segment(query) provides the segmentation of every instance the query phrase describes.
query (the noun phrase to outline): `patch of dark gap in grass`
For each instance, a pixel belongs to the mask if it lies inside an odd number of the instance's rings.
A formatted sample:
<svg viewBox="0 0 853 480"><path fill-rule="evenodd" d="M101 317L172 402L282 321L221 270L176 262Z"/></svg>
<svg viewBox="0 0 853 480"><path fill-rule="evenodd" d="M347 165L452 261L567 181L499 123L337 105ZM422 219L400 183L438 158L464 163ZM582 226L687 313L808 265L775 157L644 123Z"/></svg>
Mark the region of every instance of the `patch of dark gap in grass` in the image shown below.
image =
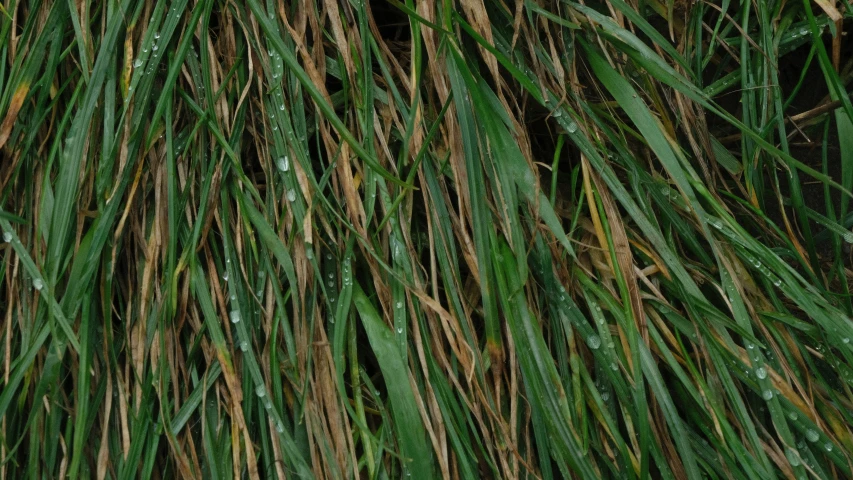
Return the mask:
<svg viewBox="0 0 853 480"><path fill-rule="evenodd" d="M380 36L375 40L383 44L398 63L403 70L409 70L411 61L412 39L409 16L398 8L386 2L373 2L370 7L370 13ZM385 84L386 80L382 73L379 59L371 51L372 59L372 69L375 79L379 83L380 87ZM392 75L395 86L404 98L407 98L406 91L406 86L399 76ZM388 69L394 70L393 65L386 65ZM389 61L384 59L385 63Z"/></svg>
<svg viewBox="0 0 853 480"><path fill-rule="evenodd" d="M813 58L810 64L806 65L811 46L810 42L778 59L779 81L784 101L790 97L804 72L806 79L784 114L786 118L818 107L829 92L817 58ZM786 131L791 135L788 142L790 154L798 160L818 171L823 171L823 141L827 141L827 175L836 182L840 181L840 153L835 122L827 130L828 136L824 138L825 121L812 126L786 124ZM762 186L757 196L762 200L762 211L771 221L784 230L784 221L775 190L775 181L779 178L779 190L784 199L791 199L791 186L787 173L779 166L773 171L773 160L763 153L765 167L760 181ZM806 206L824 215L827 213L824 186L822 182L800 172L799 176L803 200ZM714 99L723 109L737 118L741 118L742 114L740 86L735 87L718 95ZM717 116L711 115L708 119L710 131L718 138L737 133L736 129ZM755 222L751 215L741 211L735 211L735 217L751 234L760 239L767 231ZM816 245L818 256L830 260L834 254L832 242L824 241ZM707 69L705 73L706 85L727 73L722 66ZM791 207L787 204L785 213L791 223L798 226L799 220ZM832 205L839 205L841 193L830 187L830 201ZM845 41L842 50L842 62L851 54L853 43ZM811 220L809 224L813 236L823 231L824 227ZM732 154L740 159L741 153L736 143L726 145ZM825 34L822 38L825 48L831 52L832 40L831 35ZM799 270L801 266L792 260L788 263ZM774 131L775 142L778 146L778 131ZM803 132L797 132L798 126Z"/></svg>
<svg viewBox="0 0 853 480"><path fill-rule="evenodd" d="M262 153L258 151L254 143L243 143L244 150L241 153L241 167L248 178L252 180L254 186L260 193L267 189L267 176L263 169L263 164L265 160ZM262 128L263 124L261 122L262 118L259 114L258 121L251 128ZM269 162L275 172L275 159L270 157ZM275 155L274 151L270 151L269 155Z"/></svg>
<svg viewBox="0 0 853 480"><path fill-rule="evenodd" d="M425 196L417 196L412 203L411 216L410 222L411 228L411 238L414 248L418 255L421 265L431 265L430 255L429 232L426 227L430 222L429 213L426 207ZM414 186L424 192L428 191L428 185L418 183ZM402 201L400 208L406 208L407 201ZM406 171L402 178L406 178L408 171ZM434 234L438 232L433 229ZM419 177L415 177L416 181Z"/></svg>
<svg viewBox="0 0 853 480"><path fill-rule="evenodd" d="M563 127L559 125L549 109L529 98L525 105L525 114L523 120L525 128L528 133L533 160L548 165L553 165L560 134L564 133ZM576 198L572 198L574 191L571 182L573 169L579 165L579 153L575 144L567 139L562 145L556 170L539 165L537 169L541 187L546 196L550 196L551 187L555 174L557 179L556 195L554 205L558 214L564 217L575 203Z"/></svg>
<svg viewBox="0 0 853 480"><path fill-rule="evenodd" d="M833 114L829 114L830 124L827 129L824 121L803 129L803 133L796 133L789 142L791 155L816 170L823 171L824 142L826 142L826 173L833 181L841 182L841 154L837 126ZM792 103L791 115L807 111L818 106L829 93L825 82L807 82ZM823 182L806 178L802 183L803 200L808 207L824 215L828 214ZM803 65L781 66L790 58L790 54L780 61L780 76L783 71L790 70L793 78L788 83L795 85ZM838 215L842 192L835 188L829 188L829 202L832 206L834 216ZM841 69L846 61L853 55L853 38L849 38L841 44ZM816 59L809 68L807 75L810 78L824 78ZM832 242L821 242L818 249L818 254L832 256ZM831 53L831 37L824 34L824 44ZM846 21L844 27L845 32L853 27L853 21ZM814 231L821 231L823 227L813 224ZM793 131L796 127L791 125L788 131Z"/></svg>
<svg viewBox="0 0 853 480"><path fill-rule="evenodd" d="M242 168L247 177L251 179L258 190L262 191L269 187L267 173L263 170L265 162L269 162L272 172L276 172L276 152L270 147L265 154L258 150L256 142L242 142L240 155ZM266 119L264 113L260 108L260 103L256 111L247 115L246 122L246 130L257 136L266 136L270 146L273 142L271 127L273 120L267 116L271 114L279 114L278 109L274 112L270 110L272 106L266 105ZM180 141L186 141L188 128L175 135L175 145L176 151ZM264 159L267 155L270 159ZM270 123L265 124L265 120Z"/></svg>
<svg viewBox="0 0 853 480"><path fill-rule="evenodd" d="M398 42L409 43L411 40L410 20L407 14L395 6L387 2L371 2L370 7L371 13L376 24L380 36L386 43L390 42L394 43Z"/></svg>
<svg viewBox="0 0 853 480"><path fill-rule="evenodd" d="M789 137L789 151L793 157L818 171L824 172L823 157L825 152L827 167L825 173L834 181L841 182L841 163L839 143L834 115L830 114L827 120L810 125L787 125L787 132L794 134ZM806 68L806 62L812 45L807 44L781 58L779 62L779 81L785 99L790 98L804 70L807 79L820 79L820 81L812 81L806 80L791 102L789 109L785 113L786 117L799 114L820 106L830 93L818 61L815 57ZM812 178L804 174L799 174L803 201L807 207L823 215L828 215L825 187L823 182ZM778 202L766 202L765 213L779 225L783 224ZM817 253L821 257L831 259L834 255L832 242L822 241L816 244ZM788 175L778 171L781 193L786 199L791 197L791 186ZM840 191L830 187L828 200L837 216L841 197ZM766 197L771 198L776 195L770 190L773 184L770 172L765 172ZM842 43L841 59L850 58L853 43L847 41ZM813 236L825 229L816 222L809 221ZM831 53L832 37L827 34L822 37L825 48ZM788 206L787 213L791 220L796 213ZM822 145L827 142L826 152ZM831 123L827 129L826 121Z"/></svg>
<svg viewBox="0 0 853 480"><path fill-rule="evenodd" d="M319 130L316 129L312 132L308 132L306 141L307 151L307 157L311 160L309 166L312 170L316 179L321 179L330 167L326 149L323 146L323 142ZM337 149L336 154L339 156L333 161L341 161L340 156L341 152ZM369 168L365 166L364 168Z"/></svg>

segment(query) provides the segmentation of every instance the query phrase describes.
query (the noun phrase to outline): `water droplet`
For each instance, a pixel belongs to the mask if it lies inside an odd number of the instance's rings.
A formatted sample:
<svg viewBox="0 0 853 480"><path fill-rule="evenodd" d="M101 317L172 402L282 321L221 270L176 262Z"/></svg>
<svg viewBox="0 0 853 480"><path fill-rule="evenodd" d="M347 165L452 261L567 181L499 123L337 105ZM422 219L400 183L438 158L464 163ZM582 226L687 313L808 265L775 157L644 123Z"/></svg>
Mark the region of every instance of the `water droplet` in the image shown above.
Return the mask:
<svg viewBox="0 0 853 480"><path fill-rule="evenodd" d="M279 104L279 109L280 111L284 111L285 110L285 106L282 102L282 104Z"/></svg>
<svg viewBox="0 0 853 480"><path fill-rule="evenodd" d="M796 421L798 418L798 414L795 412L790 412L788 415L789 419L793 421Z"/></svg>
<svg viewBox="0 0 853 480"><path fill-rule="evenodd" d="M276 422L276 430L278 433L282 433L284 432L284 428L282 424L278 422Z"/></svg>
<svg viewBox="0 0 853 480"><path fill-rule="evenodd" d="M555 110L552 114L552 115L554 118L558 118L562 116L562 114L560 110Z"/></svg>
<svg viewBox="0 0 853 480"><path fill-rule="evenodd" d="M824 449L828 452L831 452L833 449L833 444L831 443L827 443L824 445Z"/></svg>
<svg viewBox="0 0 853 480"><path fill-rule="evenodd" d="M43 289L44 285L42 279L38 278L34 278L33 281L33 286L37 291L41 291Z"/></svg>
<svg viewBox="0 0 853 480"><path fill-rule="evenodd" d="M256 389L255 391L257 396L262 398L265 397L266 393L265 392L265 387L262 385L257 385Z"/></svg>
<svg viewBox="0 0 853 480"><path fill-rule="evenodd" d="M396 306L397 309L401 309L403 307L403 303L400 301L398 301L395 306Z"/></svg>
<svg viewBox="0 0 853 480"><path fill-rule="evenodd" d="M610 366L611 370L616 371L618 370L618 365L614 362L615 363L611 363Z"/></svg>
<svg viewBox="0 0 853 480"><path fill-rule="evenodd" d="M228 271L225 271L222 278L223 278L223 280L227 282L229 279L229 275Z"/></svg>
<svg viewBox="0 0 853 480"><path fill-rule="evenodd" d="M294 189L290 189L287 193L287 197L288 201L293 202L296 200L296 193Z"/></svg>
<svg viewBox="0 0 853 480"><path fill-rule="evenodd" d="M233 324L239 323L241 319L240 311L235 309L231 311L229 315L230 319Z"/></svg>
<svg viewBox="0 0 853 480"><path fill-rule="evenodd" d="M608 401L610 396L609 392L603 392L602 391L601 396L603 402L607 402Z"/></svg>
<svg viewBox="0 0 853 480"><path fill-rule="evenodd" d="M599 348L601 344L601 340L599 336L595 334L593 334L587 338L587 343L590 348L594 350Z"/></svg>
<svg viewBox="0 0 853 480"><path fill-rule="evenodd" d="M334 286L334 281L330 280L327 282L327 286L330 288L333 288Z"/></svg>
<svg viewBox="0 0 853 480"><path fill-rule="evenodd" d="M576 132L578 128L577 124L573 121L569 123L569 124L567 127L567 131L570 133L574 133Z"/></svg>
<svg viewBox="0 0 853 480"><path fill-rule="evenodd" d="M157 44L156 43L152 45L152 51L156 52L158 49L159 48Z"/></svg>
<svg viewBox="0 0 853 480"><path fill-rule="evenodd" d="M762 392L762 397L763 399L768 401L772 399L774 395L772 391L773 390L767 389Z"/></svg>
<svg viewBox="0 0 853 480"><path fill-rule="evenodd" d="M815 442L819 440L820 436L818 432L816 430L812 429L808 429L806 433L806 437L809 442Z"/></svg>
<svg viewBox="0 0 853 480"><path fill-rule="evenodd" d="M3 237L4 241L8 243L12 241L13 236L11 232L6 231L6 232L3 233Z"/></svg>
<svg viewBox="0 0 853 480"><path fill-rule="evenodd" d="M403 329L402 327L398 327L396 330L398 334L402 334L403 333Z"/></svg>
<svg viewBox="0 0 853 480"><path fill-rule="evenodd" d="M755 372L757 377L760 379L765 379L767 376L767 372L765 368L763 367L758 367Z"/></svg>
<svg viewBox="0 0 853 480"><path fill-rule="evenodd" d="M141 58L137 58L134 62L133 64L134 68L138 68L142 67L143 63L143 61Z"/></svg>
<svg viewBox="0 0 853 480"><path fill-rule="evenodd" d="M848 343L850 342L850 338L846 337L842 339L843 343L847 344Z"/></svg>
<svg viewBox="0 0 853 480"><path fill-rule="evenodd" d="M287 156L281 156L277 161L277 166L280 171L285 172L289 170L289 160Z"/></svg>
<svg viewBox="0 0 853 480"><path fill-rule="evenodd" d="M794 449L789 447L786 451L786 454L788 458L789 462L792 466L796 466L800 465L800 458L798 453Z"/></svg>
<svg viewBox="0 0 853 480"><path fill-rule="evenodd" d="M157 39L161 38L160 37L160 33L159 32L155 32L154 34L154 38Z"/></svg>

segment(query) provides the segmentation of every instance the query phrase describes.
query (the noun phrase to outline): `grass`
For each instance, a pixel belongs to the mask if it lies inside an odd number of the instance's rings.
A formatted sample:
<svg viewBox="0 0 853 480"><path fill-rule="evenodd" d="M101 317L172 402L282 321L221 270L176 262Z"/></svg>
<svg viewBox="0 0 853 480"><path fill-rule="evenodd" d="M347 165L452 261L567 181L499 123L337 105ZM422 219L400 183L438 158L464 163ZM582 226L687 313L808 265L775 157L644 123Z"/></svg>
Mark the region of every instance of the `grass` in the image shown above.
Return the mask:
<svg viewBox="0 0 853 480"><path fill-rule="evenodd" d="M853 477L853 300L850 293L853 172L853 43L847 37L853 6L848 2L551 1L227 2L210 0L45 2L8 0L0 11L0 354L0 478L478 478L841 479Z"/></svg>

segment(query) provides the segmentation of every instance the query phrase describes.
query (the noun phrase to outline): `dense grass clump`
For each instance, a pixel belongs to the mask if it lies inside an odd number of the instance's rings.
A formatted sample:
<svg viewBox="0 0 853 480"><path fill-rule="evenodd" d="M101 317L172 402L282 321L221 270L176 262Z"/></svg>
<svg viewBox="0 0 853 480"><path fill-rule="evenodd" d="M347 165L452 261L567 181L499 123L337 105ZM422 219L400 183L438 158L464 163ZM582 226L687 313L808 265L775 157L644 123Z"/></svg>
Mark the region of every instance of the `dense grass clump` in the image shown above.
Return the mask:
<svg viewBox="0 0 853 480"><path fill-rule="evenodd" d="M460 478L853 479L853 298L850 287L853 168L853 21L850 1L517 0L278 1L7 0L0 9L0 328L0 478Z"/></svg>

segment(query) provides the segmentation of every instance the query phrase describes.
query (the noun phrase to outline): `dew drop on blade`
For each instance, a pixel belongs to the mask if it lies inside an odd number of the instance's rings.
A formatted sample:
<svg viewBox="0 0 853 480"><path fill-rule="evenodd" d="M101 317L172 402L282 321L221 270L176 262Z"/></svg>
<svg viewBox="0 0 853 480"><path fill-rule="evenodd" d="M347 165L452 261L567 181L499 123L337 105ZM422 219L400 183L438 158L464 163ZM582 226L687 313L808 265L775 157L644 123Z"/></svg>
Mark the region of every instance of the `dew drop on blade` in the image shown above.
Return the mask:
<svg viewBox="0 0 853 480"><path fill-rule="evenodd" d="M587 343L590 348L594 350L599 348L601 344L601 340L599 336L594 334L590 336L589 336L587 340Z"/></svg>
<svg viewBox="0 0 853 480"><path fill-rule="evenodd" d="M800 464L800 458L798 452L797 452L792 448L788 448L787 451L787 455L790 465L795 466L801 465Z"/></svg>

